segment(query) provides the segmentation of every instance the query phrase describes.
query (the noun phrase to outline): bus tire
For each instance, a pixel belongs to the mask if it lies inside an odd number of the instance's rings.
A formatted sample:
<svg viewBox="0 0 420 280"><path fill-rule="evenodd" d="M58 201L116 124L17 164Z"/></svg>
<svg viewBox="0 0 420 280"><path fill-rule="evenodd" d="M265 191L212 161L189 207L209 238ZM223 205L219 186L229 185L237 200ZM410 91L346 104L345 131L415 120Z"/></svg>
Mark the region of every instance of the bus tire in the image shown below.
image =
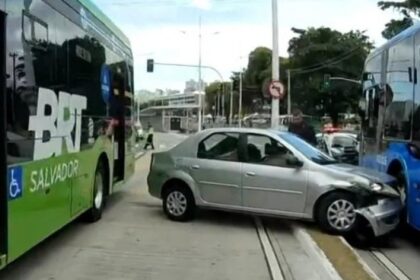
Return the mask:
<svg viewBox="0 0 420 280"><path fill-rule="evenodd" d="M95 172L95 174L93 187L92 206L86 214L86 220L89 222L95 222L101 219L105 201L106 180L104 167L103 166L102 161L99 161Z"/></svg>

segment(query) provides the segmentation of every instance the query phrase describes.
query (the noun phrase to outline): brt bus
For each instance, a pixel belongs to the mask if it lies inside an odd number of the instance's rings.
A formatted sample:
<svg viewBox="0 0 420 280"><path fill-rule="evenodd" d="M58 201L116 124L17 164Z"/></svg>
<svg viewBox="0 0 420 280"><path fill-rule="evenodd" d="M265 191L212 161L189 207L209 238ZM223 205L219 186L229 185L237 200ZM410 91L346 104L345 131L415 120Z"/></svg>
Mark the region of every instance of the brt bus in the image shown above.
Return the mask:
<svg viewBox="0 0 420 280"><path fill-rule="evenodd" d="M106 196L120 189L123 183L134 171L134 136L132 128L133 90L133 59L128 39L101 11L88 0L0 0L0 178L0 268L13 261L32 247L71 221L82 215L91 221L99 220Z"/></svg>
<svg viewBox="0 0 420 280"><path fill-rule="evenodd" d="M366 62L363 77L363 96L360 103L362 115L362 122L363 128L361 165L388 173L398 178L400 191L406 203L407 217L408 223L420 231L420 86L419 82L420 64L420 25L415 25L395 37L369 55Z"/></svg>

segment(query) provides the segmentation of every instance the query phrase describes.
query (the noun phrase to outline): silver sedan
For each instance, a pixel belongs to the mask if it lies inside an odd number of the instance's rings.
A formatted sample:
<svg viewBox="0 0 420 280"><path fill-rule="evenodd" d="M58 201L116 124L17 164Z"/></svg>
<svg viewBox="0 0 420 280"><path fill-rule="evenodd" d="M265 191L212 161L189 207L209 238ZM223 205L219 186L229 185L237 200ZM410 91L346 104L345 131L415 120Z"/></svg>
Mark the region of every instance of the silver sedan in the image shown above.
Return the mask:
<svg viewBox="0 0 420 280"><path fill-rule="evenodd" d="M149 194L163 200L163 210L171 220L184 221L193 218L196 208L208 208L315 221L326 231L341 234L349 233L361 225L371 227L375 236L383 235L394 229L399 223L399 214L402 207L400 196L395 187L395 179L385 174L355 166L337 163L334 159L292 134L270 130L225 128L205 130L190 137L169 151L153 154L148 180Z"/></svg>

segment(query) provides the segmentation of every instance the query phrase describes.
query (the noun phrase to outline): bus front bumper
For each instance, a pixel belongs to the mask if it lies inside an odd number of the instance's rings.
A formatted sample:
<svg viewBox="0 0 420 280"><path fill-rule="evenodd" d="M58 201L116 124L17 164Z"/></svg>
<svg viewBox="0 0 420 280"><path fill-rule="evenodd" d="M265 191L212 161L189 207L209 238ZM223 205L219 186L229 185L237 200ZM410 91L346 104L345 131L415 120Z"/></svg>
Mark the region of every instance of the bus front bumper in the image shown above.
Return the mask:
<svg viewBox="0 0 420 280"><path fill-rule="evenodd" d="M390 232L395 229L398 225L400 221L400 213L403 207L401 200L398 198L387 198L383 199L379 199L377 204L363 208L358 209L357 213L365 218L368 222L372 229L374 234L376 237L384 235Z"/></svg>

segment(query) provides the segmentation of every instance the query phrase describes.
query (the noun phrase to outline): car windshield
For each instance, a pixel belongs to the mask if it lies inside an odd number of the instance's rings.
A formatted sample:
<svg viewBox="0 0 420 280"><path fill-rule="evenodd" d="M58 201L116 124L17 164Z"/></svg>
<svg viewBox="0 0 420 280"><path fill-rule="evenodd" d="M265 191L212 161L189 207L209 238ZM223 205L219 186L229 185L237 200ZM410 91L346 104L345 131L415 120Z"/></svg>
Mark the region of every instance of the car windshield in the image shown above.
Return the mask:
<svg viewBox="0 0 420 280"><path fill-rule="evenodd" d="M346 147L356 146L356 142L354 138L350 136L336 136L338 137L334 137L332 143L333 146Z"/></svg>
<svg viewBox="0 0 420 280"><path fill-rule="evenodd" d="M332 158L315 147L311 145L297 136L293 134L289 133L280 133L279 136L289 144L299 151L300 152L306 157L317 164L324 165L337 163L337 161Z"/></svg>

